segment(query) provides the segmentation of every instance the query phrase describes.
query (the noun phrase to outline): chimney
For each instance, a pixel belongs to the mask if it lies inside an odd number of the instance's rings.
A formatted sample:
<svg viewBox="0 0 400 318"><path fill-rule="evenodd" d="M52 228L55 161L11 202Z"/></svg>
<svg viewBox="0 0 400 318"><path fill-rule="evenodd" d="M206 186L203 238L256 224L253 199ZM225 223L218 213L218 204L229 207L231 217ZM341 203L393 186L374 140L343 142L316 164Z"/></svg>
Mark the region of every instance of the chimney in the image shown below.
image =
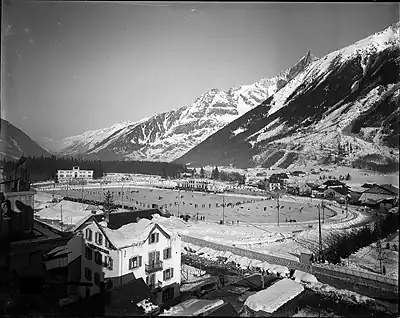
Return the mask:
<svg viewBox="0 0 400 318"><path fill-rule="evenodd" d="M109 212L105 212L104 216L104 220L108 225L109 221Z"/></svg>

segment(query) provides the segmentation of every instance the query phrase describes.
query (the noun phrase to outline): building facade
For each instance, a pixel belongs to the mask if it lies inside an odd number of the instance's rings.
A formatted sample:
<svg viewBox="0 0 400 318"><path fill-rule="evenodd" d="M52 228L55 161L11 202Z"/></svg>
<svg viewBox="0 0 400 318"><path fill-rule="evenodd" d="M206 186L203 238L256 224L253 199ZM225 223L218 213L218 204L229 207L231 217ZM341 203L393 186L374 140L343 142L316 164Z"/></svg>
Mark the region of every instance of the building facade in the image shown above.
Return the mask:
<svg viewBox="0 0 400 318"><path fill-rule="evenodd" d="M126 227L132 226L132 222L118 229L111 229L106 221L98 222L99 215L88 217L86 221L76 227L75 231L83 235L86 244L84 254L82 258L82 276L84 280L94 284L80 289L80 297L84 298L110 288L121 285L134 279L142 278L150 288L156 296L159 303L164 303L179 297L181 278L180 274L181 262L181 241L180 237L170 232L155 222L143 219L141 225L136 230L128 231L132 237L132 240L124 240L123 244L117 239L122 235L127 235ZM147 226L141 226L147 222Z"/></svg>
<svg viewBox="0 0 400 318"><path fill-rule="evenodd" d="M57 179L59 183L62 183L81 180L89 181L93 180L93 170L81 170L78 166L74 166L71 170L58 170L57 173Z"/></svg>

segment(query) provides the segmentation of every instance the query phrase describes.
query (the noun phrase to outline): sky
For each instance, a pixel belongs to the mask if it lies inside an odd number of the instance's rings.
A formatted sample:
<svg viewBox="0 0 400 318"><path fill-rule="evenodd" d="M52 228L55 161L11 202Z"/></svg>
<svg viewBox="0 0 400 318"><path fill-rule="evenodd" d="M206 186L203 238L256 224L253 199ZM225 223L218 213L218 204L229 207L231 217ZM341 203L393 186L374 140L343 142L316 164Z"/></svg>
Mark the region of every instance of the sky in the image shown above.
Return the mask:
<svg viewBox="0 0 400 318"><path fill-rule="evenodd" d="M320 57L385 29L399 19L399 6L395 3L271 3L141 2L52 2L31 0L27 2L5 0L3 4L2 33L2 77L1 116L26 133L34 140L40 142L47 138L57 139L78 134L90 129L105 128L117 123L137 120L193 103L197 97L211 88L228 89L232 87L254 83L262 78L272 77L296 63L308 50Z"/></svg>

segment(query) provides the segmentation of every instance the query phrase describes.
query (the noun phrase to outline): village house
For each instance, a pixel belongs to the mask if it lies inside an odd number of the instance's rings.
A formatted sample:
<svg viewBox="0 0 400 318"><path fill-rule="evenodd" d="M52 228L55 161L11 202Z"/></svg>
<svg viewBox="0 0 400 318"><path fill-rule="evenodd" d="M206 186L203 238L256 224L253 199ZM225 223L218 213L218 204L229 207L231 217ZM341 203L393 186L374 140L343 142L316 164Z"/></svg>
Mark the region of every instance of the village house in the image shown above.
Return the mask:
<svg viewBox="0 0 400 318"><path fill-rule="evenodd" d="M309 183L308 182L301 184L299 187L299 194L305 196L309 196L311 195L313 190L315 190L320 186L318 185L313 183Z"/></svg>
<svg viewBox="0 0 400 318"><path fill-rule="evenodd" d="M83 236L86 244L81 266L82 278L88 282L94 282L93 286L86 286L79 289L79 297L84 298L141 277L157 297L159 303L171 301L179 297L180 283L181 249L181 240L178 235L162 226L162 219L155 212L150 216L152 210L148 210L146 215L132 212L90 215L76 225L74 231Z"/></svg>
<svg viewBox="0 0 400 318"><path fill-rule="evenodd" d="M286 189L287 185L289 182L289 178L286 173L276 173L278 174L273 174L269 177L268 182L268 186L271 192L272 191L276 189Z"/></svg>
<svg viewBox="0 0 400 318"><path fill-rule="evenodd" d="M343 202L346 200L347 195L349 195L350 191L345 188L339 188L333 187L335 188L328 188L322 193L324 193L324 197L328 199L332 199Z"/></svg>
<svg viewBox="0 0 400 318"><path fill-rule="evenodd" d="M391 199L395 201L399 196L399 189L391 185L387 184L379 185L375 184L373 187L369 188L363 192L362 193L359 199L362 204L373 204L371 205L377 204L378 201L385 199Z"/></svg>
<svg viewBox="0 0 400 318"><path fill-rule="evenodd" d="M321 185L325 187L325 189L330 188L348 188L348 186L344 183L338 180L331 179L326 181Z"/></svg>

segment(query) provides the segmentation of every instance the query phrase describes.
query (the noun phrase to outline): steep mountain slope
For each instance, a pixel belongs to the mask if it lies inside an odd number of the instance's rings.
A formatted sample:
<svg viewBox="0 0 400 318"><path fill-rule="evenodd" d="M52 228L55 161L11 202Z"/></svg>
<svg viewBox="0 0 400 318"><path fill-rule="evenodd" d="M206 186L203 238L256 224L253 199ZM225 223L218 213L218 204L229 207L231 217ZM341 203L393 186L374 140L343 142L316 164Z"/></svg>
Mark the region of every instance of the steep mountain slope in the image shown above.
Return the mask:
<svg viewBox="0 0 400 318"><path fill-rule="evenodd" d="M388 160L398 160L399 148L399 105L400 49L399 22L385 30L338 51L333 52L310 64L280 90L261 104L208 138L176 161L180 163L190 163L195 166L206 165L227 165L232 164L238 167L261 166L267 167L276 166L284 168L312 161L323 164L334 163L350 164L358 160L368 158L384 163Z"/></svg>
<svg viewBox="0 0 400 318"><path fill-rule="evenodd" d="M262 79L253 84L229 89L225 91L217 89L212 89L202 94L193 104L167 112L156 115L136 123L126 123L95 131L88 131L81 135L70 137L58 142L47 143L46 146L53 149L57 149L60 154L81 155L104 160L142 160L171 161L179 157L192 148L223 127L259 104L275 92L283 87L309 64L316 59L309 51L304 57L291 68L270 79ZM62 146L57 148L57 144Z"/></svg>
<svg viewBox="0 0 400 318"><path fill-rule="evenodd" d="M65 155L73 155L82 154L94 148L97 144L110 136L116 132L128 126L136 124L133 122L125 122L121 123L118 123L110 127L96 130L89 130L79 135L72 136L64 138L59 140L55 140L51 138L46 138L43 143L43 146L54 153L61 153ZM143 121L148 119L144 119Z"/></svg>
<svg viewBox="0 0 400 318"><path fill-rule="evenodd" d="M47 151L43 149L27 135L7 121L1 118L0 125L0 159L4 159L11 160L20 158L23 154L26 156L51 156Z"/></svg>

